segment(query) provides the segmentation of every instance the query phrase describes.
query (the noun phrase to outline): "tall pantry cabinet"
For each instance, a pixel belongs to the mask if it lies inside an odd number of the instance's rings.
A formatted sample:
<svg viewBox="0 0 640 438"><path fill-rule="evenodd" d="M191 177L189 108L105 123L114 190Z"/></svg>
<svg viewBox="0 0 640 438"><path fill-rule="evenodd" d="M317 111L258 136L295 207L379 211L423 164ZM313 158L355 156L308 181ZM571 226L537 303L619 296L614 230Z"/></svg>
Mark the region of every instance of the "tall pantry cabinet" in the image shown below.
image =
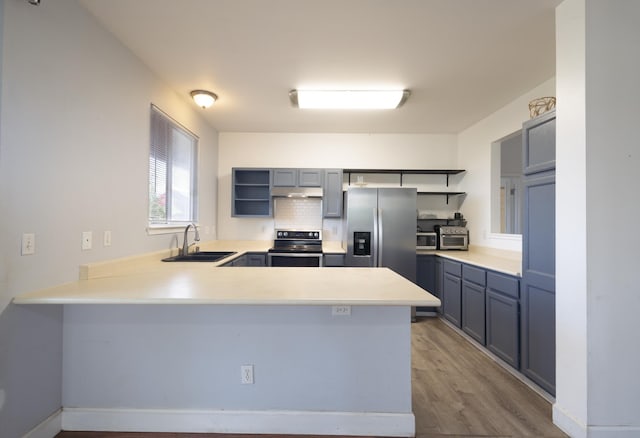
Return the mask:
<svg viewBox="0 0 640 438"><path fill-rule="evenodd" d="M555 110L523 123L523 183L524 192L523 225L523 256L521 318L521 370L524 374L551 394L555 396L555 146Z"/></svg>

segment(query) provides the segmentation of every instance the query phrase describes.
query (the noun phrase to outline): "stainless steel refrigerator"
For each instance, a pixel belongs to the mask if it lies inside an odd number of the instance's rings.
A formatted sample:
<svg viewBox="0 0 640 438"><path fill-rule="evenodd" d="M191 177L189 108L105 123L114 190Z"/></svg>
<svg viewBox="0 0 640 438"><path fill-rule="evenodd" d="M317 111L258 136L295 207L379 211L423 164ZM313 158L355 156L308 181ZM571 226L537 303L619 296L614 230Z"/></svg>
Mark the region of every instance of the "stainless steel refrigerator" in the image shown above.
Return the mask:
<svg viewBox="0 0 640 438"><path fill-rule="evenodd" d="M346 231L342 247L347 249L345 262L346 266L365 267L388 267L411 281L416 282L416 203L417 193L415 188L364 188L350 187L345 195Z"/></svg>

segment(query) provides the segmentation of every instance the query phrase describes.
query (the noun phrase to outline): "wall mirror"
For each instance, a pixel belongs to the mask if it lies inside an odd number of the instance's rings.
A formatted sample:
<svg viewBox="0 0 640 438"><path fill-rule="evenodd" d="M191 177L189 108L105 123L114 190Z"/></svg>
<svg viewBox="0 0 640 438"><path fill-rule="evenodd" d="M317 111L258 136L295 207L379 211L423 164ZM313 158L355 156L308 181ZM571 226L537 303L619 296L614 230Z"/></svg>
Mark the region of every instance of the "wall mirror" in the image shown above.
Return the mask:
<svg viewBox="0 0 640 438"><path fill-rule="evenodd" d="M519 130L492 143L491 158L491 232L497 234L504 234L519 235L522 231L522 202L523 198L522 179L522 131Z"/></svg>

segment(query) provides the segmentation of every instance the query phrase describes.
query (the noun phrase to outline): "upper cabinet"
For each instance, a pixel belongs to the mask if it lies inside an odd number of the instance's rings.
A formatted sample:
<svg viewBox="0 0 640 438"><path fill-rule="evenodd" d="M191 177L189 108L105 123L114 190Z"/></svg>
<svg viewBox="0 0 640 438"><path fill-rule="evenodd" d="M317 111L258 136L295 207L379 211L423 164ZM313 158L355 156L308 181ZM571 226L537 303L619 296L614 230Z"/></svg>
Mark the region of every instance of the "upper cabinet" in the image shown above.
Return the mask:
<svg viewBox="0 0 640 438"><path fill-rule="evenodd" d="M243 168L232 168L232 216L238 216L249 217L272 216L272 206L270 194L271 169Z"/></svg>
<svg viewBox="0 0 640 438"><path fill-rule="evenodd" d="M522 129L523 141L523 171L524 175L528 175L549 170L555 169L556 144L555 137L555 109L540 116L525 122Z"/></svg>
<svg viewBox="0 0 640 438"><path fill-rule="evenodd" d="M343 171L340 169L325 169L324 172L323 199L322 207L323 211L323 217L328 218L338 218L342 217L343 205Z"/></svg>
<svg viewBox="0 0 640 438"><path fill-rule="evenodd" d="M277 168L272 169L273 187L322 187L323 175L323 169L312 169Z"/></svg>
<svg viewBox="0 0 640 438"><path fill-rule="evenodd" d="M301 187L322 187L323 185L324 169L299 169L298 174L298 185Z"/></svg>
<svg viewBox="0 0 640 438"><path fill-rule="evenodd" d="M280 168L272 170L272 187L296 187L298 184L298 169L289 169Z"/></svg>

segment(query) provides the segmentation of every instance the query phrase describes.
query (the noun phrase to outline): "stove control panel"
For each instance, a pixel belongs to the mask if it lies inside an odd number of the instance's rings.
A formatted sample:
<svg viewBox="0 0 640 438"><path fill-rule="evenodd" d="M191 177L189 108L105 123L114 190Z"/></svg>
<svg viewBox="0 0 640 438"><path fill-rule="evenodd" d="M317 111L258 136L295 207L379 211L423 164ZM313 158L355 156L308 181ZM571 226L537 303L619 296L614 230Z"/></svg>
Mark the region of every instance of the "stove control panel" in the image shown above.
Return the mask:
<svg viewBox="0 0 640 438"><path fill-rule="evenodd" d="M317 230L276 230L276 239L294 239L298 240L302 239L307 240L321 240L321 232Z"/></svg>

